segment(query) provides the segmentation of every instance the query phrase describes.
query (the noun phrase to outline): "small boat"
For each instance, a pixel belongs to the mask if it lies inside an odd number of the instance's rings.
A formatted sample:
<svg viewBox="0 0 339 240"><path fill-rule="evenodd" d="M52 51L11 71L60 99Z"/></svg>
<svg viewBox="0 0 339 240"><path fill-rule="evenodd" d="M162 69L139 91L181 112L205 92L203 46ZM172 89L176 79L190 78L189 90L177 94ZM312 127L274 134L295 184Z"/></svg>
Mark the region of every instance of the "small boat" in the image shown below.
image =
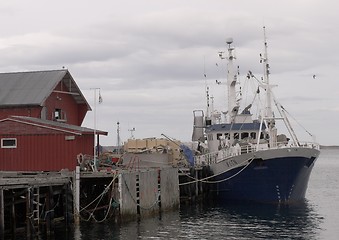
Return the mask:
<svg viewBox="0 0 339 240"><path fill-rule="evenodd" d="M264 27L264 54L260 54L260 61L263 65L264 71L263 77L259 79L255 77L253 73L249 71L245 80L257 85L252 92L253 97L248 105L242 106L242 93L239 84L239 71L234 66L235 58L232 38L227 39L228 49L227 57L223 52L218 53L220 57L227 60L227 90L228 96L227 103L228 110L220 112L213 109L213 101L210 105L209 89L206 87L207 105L207 111L197 110L193 111L194 121L192 140L197 144L195 159L195 165L208 165L213 173L212 177L204 179L206 183L210 183L216 192L217 200L225 201L230 200L238 200L288 204L304 200L311 171L320 153L319 146L314 139L308 142L300 142L288 117L289 113L277 100L272 91L273 86L269 80L270 73L268 60L266 35ZM256 114L252 113L252 109L256 107ZM221 85L221 81L216 82Z"/></svg>

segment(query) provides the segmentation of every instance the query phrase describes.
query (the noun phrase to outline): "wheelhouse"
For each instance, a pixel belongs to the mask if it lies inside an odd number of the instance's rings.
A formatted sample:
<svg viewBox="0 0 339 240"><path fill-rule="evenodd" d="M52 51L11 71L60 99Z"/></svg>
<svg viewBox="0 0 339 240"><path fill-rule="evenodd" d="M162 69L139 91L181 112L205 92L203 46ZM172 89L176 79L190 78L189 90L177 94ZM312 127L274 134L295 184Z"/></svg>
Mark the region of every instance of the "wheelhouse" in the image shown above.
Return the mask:
<svg viewBox="0 0 339 240"><path fill-rule="evenodd" d="M256 121L250 123L242 123L220 124L216 124L209 126L206 130L207 141L214 144L209 145L215 150L236 145L238 142L240 145L251 144L255 144L258 139L266 139L267 137L264 133L265 127L264 123L260 129L260 122ZM260 133L260 138L259 136Z"/></svg>

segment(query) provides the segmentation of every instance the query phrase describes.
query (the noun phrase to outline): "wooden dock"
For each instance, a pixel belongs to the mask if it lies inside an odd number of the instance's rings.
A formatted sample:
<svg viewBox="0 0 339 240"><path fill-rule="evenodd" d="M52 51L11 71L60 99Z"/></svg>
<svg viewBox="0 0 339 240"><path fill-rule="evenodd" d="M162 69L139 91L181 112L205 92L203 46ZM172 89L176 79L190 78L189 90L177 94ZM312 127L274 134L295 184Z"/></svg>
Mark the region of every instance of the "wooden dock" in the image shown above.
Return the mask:
<svg viewBox="0 0 339 240"><path fill-rule="evenodd" d="M63 218L66 222L71 221L68 209L72 208L72 194L70 184L70 176L68 172L49 173L9 172L0 172L0 238L5 240L5 236L9 235L14 239L16 235L25 232L28 239L36 235L40 226L44 225L44 230L47 234L53 230L54 219L59 216L63 216ZM61 202L63 206L63 210L61 213L56 207Z"/></svg>
<svg viewBox="0 0 339 240"><path fill-rule="evenodd" d="M18 234L25 234L28 240L37 236L53 234L55 222L63 222L67 228L81 221L90 221L101 222L112 218L120 222L143 218L159 214L164 211L178 209L180 205L179 176L177 168L161 168L140 170L125 170L119 169L97 172L63 171L54 173L46 172L37 173L19 172L0 172L0 240L6 237L13 238Z"/></svg>

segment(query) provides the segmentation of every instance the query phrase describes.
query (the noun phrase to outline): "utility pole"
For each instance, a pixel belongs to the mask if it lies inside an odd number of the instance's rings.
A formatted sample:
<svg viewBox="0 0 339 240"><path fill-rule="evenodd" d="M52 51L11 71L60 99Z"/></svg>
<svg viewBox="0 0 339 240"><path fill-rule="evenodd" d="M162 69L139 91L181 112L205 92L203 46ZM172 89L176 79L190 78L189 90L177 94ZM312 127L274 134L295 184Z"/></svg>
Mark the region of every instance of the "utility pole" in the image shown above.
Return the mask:
<svg viewBox="0 0 339 240"><path fill-rule="evenodd" d="M101 91L100 90L100 88L91 88L91 90L94 90L94 156L93 154L94 160L93 158L94 164L94 171L97 171L97 158L96 153L97 155L97 149L99 152L99 146L96 145L96 108L97 94L97 90Z"/></svg>

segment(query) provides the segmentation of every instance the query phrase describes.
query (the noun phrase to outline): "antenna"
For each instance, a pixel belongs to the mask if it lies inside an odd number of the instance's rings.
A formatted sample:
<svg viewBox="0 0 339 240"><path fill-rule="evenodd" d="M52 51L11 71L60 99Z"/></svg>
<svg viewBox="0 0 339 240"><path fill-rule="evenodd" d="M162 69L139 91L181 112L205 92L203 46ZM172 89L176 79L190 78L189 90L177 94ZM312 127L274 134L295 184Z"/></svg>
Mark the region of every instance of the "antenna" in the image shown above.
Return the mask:
<svg viewBox="0 0 339 240"><path fill-rule="evenodd" d="M118 120L117 125L117 141L118 153L120 153L120 146L121 142L120 135L120 123Z"/></svg>
<svg viewBox="0 0 339 240"><path fill-rule="evenodd" d="M226 43L230 46L233 42L233 38L227 38L226 41Z"/></svg>
<svg viewBox="0 0 339 240"><path fill-rule="evenodd" d="M205 55L204 58L204 74L203 72L205 79L206 82L206 77L207 77L206 73L205 62Z"/></svg>
<svg viewBox="0 0 339 240"><path fill-rule="evenodd" d="M135 127L131 128L133 129L129 129L127 130L131 132L131 139L134 139L134 134L133 134L135 130Z"/></svg>

